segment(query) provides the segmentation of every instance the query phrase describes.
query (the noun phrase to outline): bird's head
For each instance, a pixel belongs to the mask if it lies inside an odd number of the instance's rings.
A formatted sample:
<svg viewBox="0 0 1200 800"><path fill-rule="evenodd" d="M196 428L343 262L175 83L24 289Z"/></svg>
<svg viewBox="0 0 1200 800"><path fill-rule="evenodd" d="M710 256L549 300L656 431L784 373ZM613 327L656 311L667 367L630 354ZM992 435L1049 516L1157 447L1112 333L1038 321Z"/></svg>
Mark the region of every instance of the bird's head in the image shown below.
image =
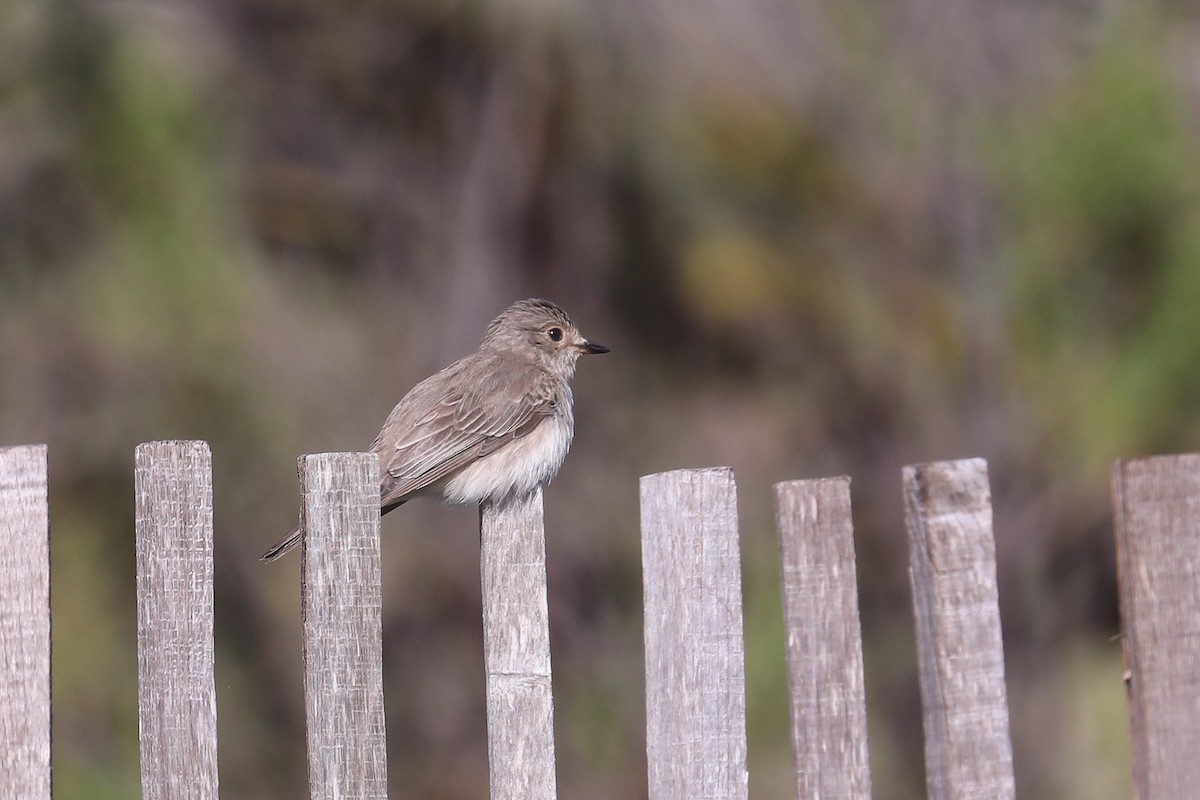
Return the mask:
<svg viewBox="0 0 1200 800"><path fill-rule="evenodd" d="M573 375L579 355L607 353L609 348L589 341L582 335L566 313L557 304L541 299L526 299L514 303L489 324L480 349L496 349L533 359L547 369L567 379Z"/></svg>

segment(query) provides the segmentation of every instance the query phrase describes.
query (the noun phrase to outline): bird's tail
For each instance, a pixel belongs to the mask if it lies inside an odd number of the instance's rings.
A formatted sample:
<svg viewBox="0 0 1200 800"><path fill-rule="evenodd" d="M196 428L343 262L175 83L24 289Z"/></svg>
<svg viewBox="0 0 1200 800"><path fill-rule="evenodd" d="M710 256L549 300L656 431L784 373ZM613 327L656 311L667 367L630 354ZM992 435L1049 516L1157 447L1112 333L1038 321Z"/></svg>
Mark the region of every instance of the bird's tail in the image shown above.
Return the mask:
<svg viewBox="0 0 1200 800"><path fill-rule="evenodd" d="M302 534L299 524L260 557L260 561L267 562L272 562L278 559L296 547L301 542ZM390 503L381 509L381 515L385 515L406 502L407 498Z"/></svg>
<svg viewBox="0 0 1200 800"><path fill-rule="evenodd" d="M301 540L301 531L299 526L293 529L260 557L260 561L271 562L276 560L297 546Z"/></svg>

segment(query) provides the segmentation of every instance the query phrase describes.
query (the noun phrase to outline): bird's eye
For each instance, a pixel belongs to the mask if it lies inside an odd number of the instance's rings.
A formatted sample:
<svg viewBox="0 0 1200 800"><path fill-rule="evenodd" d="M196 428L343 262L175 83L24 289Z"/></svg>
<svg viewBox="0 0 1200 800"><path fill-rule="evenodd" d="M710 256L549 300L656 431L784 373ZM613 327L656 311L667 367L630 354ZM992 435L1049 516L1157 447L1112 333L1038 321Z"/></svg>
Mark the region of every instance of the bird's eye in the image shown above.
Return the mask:
<svg viewBox="0 0 1200 800"><path fill-rule="evenodd" d="M561 341L563 337L563 332L561 328L557 327L552 327L547 330L547 334L550 339L555 342Z"/></svg>

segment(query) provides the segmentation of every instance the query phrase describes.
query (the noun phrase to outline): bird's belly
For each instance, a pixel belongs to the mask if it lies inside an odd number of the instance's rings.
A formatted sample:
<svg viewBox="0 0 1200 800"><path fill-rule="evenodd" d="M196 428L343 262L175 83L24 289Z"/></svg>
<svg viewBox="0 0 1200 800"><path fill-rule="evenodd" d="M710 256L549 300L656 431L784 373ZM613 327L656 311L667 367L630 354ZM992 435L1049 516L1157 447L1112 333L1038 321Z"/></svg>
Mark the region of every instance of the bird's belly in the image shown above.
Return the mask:
<svg viewBox="0 0 1200 800"><path fill-rule="evenodd" d="M570 447L573 431L572 419L567 414L547 419L528 435L512 441L487 456L464 468L445 482L442 492L444 502L455 504L476 504L486 500L497 501L512 495L521 495L533 490L540 483L546 483L557 473Z"/></svg>

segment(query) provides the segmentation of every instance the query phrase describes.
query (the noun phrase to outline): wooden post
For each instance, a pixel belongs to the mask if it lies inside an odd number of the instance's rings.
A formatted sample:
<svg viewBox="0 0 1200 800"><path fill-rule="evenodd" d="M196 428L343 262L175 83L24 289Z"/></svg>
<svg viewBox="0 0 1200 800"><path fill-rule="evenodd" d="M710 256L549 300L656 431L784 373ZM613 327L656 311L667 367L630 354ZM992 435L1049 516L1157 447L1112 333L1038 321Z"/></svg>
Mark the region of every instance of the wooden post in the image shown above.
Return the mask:
<svg viewBox="0 0 1200 800"><path fill-rule="evenodd" d="M491 800L551 800L556 797L555 758L542 492L540 488L529 495L500 505L483 504L480 511L482 588Z"/></svg>
<svg viewBox="0 0 1200 800"><path fill-rule="evenodd" d="M315 800L385 800L387 796L387 770L382 671L382 645L379 459L372 453L327 453L300 457L298 467L303 496L301 526L304 531L302 569L303 646L310 795Z"/></svg>
<svg viewBox="0 0 1200 800"><path fill-rule="evenodd" d="M51 796L50 695L50 656L51 652L48 505L47 500L47 446L37 445L0 449L0 538L4 543L0 550L0 681L0 797L16 800L48 800Z"/></svg>
<svg viewBox="0 0 1200 800"><path fill-rule="evenodd" d="M728 468L683 470L646 476L641 479L641 517L644 590L648 769L650 800L681 800L693 798L746 799L748 790L745 714L745 686L741 578L734 477Z"/></svg>
<svg viewBox="0 0 1200 800"><path fill-rule="evenodd" d="M200 441L170 441L139 444L135 456L137 601L140 739L143 800L172 800L182 797L217 800L218 790L214 669L211 454L207 444Z"/></svg>
<svg viewBox="0 0 1200 800"><path fill-rule="evenodd" d="M1134 797L1140 800L1162 800L1196 796L1200 789L1200 455L1192 454L1115 462L1112 473L1116 542L1124 653L1128 679Z"/></svg>
<svg viewBox="0 0 1200 800"><path fill-rule="evenodd" d="M910 546L910 577L913 591L920 680L925 725L927 781L930 800L1005 799L1015 796L1005 685L990 494L986 462L980 458L904 467L905 514Z"/></svg>
<svg viewBox="0 0 1200 800"><path fill-rule="evenodd" d="M797 799L817 797L827 800L870 800L871 790L867 743L867 725L862 646L848 477L776 483L776 515L781 547L782 581Z"/></svg>

